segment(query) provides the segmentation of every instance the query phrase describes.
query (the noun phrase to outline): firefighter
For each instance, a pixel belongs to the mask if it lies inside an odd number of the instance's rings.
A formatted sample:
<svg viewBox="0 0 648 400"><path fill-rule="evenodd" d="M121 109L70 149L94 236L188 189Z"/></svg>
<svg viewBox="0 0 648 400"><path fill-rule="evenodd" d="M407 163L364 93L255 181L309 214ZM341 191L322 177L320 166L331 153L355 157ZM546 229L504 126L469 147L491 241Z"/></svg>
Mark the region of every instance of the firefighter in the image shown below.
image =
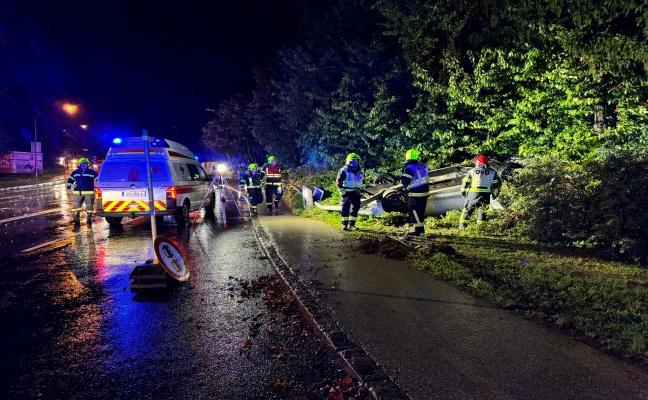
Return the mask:
<svg viewBox="0 0 648 400"><path fill-rule="evenodd" d="M342 208L342 230L359 230L355 225L360 206L361 200L360 192L364 189L364 172L360 167L361 156L351 152L346 158L346 163L344 167L340 169L337 176L336 185L340 194L340 201Z"/></svg>
<svg viewBox="0 0 648 400"><path fill-rule="evenodd" d="M265 191L266 205L270 214L272 211L272 206L274 202L274 208L278 208L283 192L281 178L281 168L277 166L277 159L273 156L268 156L267 163L263 166L262 171L265 175L265 183L266 187Z"/></svg>
<svg viewBox="0 0 648 400"><path fill-rule="evenodd" d="M424 222L427 200L430 194L429 189L429 183L428 168L426 164L419 161L420 152L414 149L406 151L404 167L400 181L403 186L407 188L408 194L408 206L410 222L413 228L408 234L414 236L425 236Z"/></svg>
<svg viewBox="0 0 648 400"><path fill-rule="evenodd" d="M246 184L246 178L248 173L248 169L245 164L246 163L240 163L237 169L238 188L239 198L237 199L241 200L243 196L244 189Z"/></svg>
<svg viewBox="0 0 648 400"><path fill-rule="evenodd" d="M67 182L66 188L68 193L72 192L74 196L73 199L74 225L80 225L80 214L85 202L87 224L92 225L92 213L94 209L95 193L95 181L98 175L93 169L89 168L89 162L88 158L83 157L78 160L79 168L75 169L71 174Z"/></svg>
<svg viewBox="0 0 648 400"><path fill-rule="evenodd" d="M477 224L483 223L485 219L484 211L484 207L490 205L491 195L494 200L498 196L501 188L501 182L495 170L491 169L488 164L489 160L487 156L483 155L479 155L473 160L475 167L469 170L463 179L461 191L461 195L464 200L464 204L460 220L459 229L465 228L475 208L478 208Z"/></svg>
<svg viewBox="0 0 648 400"><path fill-rule="evenodd" d="M261 187L262 182L263 178L263 174L255 163L251 163L248 168L249 172L246 176L245 181L244 191L248 196L250 200L252 213L253 216L257 216L257 205L263 203L263 195Z"/></svg>

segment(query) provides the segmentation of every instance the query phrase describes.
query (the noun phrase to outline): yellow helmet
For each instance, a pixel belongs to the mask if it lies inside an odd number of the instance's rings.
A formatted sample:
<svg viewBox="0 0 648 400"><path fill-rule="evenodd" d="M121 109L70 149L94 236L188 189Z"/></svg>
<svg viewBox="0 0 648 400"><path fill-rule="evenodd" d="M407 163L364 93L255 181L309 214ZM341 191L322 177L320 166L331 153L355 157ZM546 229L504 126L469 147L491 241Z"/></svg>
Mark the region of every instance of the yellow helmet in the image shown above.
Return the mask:
<svg viewBox="0 0 648 400"><path fill-rule="evenodd" d="M268 164L270 164L274 159L275 161L275 156L269 156L267 160Z"/></svg>
<svg viewBox="0 0 648 400"><path fill-rule="evenodd" d="M406 152L406 160L418 160L419 158L420 152L414 149L411 149Z"/></svg>
<svg viewBox="0 0 648 400"><path fill-rule="evenodd" d="M83 157L78 159L78 165L79 165L84 162L88 164L90 164L90 162L88 158Z"/></svg>
<svg viewBox="0 0 648 400"><path fill-rule="evenodd" d="M356 160L358 162L362 161L361 160L361 158L358 154L354 153L349 153L346 158L346 162L348 163L352 160Z"/></svg>
<svg viewBox="0 0 648 400"><path fill-rule="evenodd" d="M248 168L251 172L254 168L258 168L258 165L254 163L253 163L249 164L249 166Z"/></svg>

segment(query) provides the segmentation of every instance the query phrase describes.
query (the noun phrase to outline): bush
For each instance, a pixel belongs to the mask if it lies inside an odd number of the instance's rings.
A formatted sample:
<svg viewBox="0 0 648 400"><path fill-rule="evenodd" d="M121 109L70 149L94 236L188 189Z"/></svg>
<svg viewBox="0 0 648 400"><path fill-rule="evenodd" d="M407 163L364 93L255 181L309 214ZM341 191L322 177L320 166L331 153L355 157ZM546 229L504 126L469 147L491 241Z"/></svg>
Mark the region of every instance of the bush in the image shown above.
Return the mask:
<svg viewBox="0 0 648 400"><path fill-rule="evenodd" d="M287 170L287 180L284 192L283 200L294 210L303 209L303 199L301 195L302 185L312 189L315 186L323 190L331 197L338 196L335 184L337 174L337 170L317 168L309 165ZM335 204L339 203L338 199Z"/></svg>
<svg viewBox="0 0 648 400"><path fill-rule="evenodd" d="M630 261L648 263L648 214L643 211L648 199L645 189L648 182L646 163L639 155L629 152L617 152L604 155L599 159L588 162L582 165L550 159L537 160L523 169L517 171L509 185L512 203L504 213L503 218L510 223L518 225L524 235L537 242L589 248L606 255L611 255Z"/></svg>

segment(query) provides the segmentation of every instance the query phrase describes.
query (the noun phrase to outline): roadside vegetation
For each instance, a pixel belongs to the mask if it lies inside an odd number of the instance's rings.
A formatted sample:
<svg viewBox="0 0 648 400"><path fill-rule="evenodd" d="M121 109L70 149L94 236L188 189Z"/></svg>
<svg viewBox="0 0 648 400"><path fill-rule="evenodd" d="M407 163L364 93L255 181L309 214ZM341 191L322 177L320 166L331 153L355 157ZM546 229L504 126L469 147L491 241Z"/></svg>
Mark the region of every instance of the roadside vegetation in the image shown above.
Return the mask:
<svg viewBox="0 0 648 400"><path fill-rule="evenodd" d="M646 216L640 212L645 197L637 193L634 187L644 187L648 175L644 163L629 153L618 153L585 165L547 159L541 159L516 172L505 185L502 200L508 206L502 211L489 211L486 223L478 226L474 222L465 230L458 230L460 210L452 211L441 217L428 217L425 222L429 241L438 245L435 249L451 248L455 251L425 251L413 246L407 260L409 264L502 307L567 334L592 346L646 366L648 361L648 275L645 240L648 236ZM408 230L407 215L399 213L387 213L377 217L361 216L357 224L361 229L357 236L371 240L382 235L403 235ZM329 196L322 203L336 205L339 199L334 186L335 172L301 168L290 173L292 186L296 189L302 186L323 188ZM313 207L305 210L298 190L288 190L285 196L295 213L307 218L322 220L335 227L341 228L340 214Z"/></svg>

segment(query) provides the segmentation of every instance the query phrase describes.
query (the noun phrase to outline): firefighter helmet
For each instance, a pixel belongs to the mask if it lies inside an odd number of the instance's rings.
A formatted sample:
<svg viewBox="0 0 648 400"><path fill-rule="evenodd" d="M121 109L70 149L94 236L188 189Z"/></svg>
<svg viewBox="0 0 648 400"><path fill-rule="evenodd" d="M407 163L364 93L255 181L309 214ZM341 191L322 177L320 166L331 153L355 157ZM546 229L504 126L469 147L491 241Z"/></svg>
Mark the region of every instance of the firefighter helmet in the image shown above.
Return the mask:
<svg viewBox="0 0 648 400"><path fill-rule="evenodd" d="M273 162L272 161L276 159L275 156L269 156L267 160L268 165L269 164Z"/></svg>
<svg viewBox="0 0 648 400"><path fill-rule="evenodd" d="M359 163L361 161L361 157L357 154L355 153L351 153L347 155L346 160L347 164L353 160L355 160Z"/></svg>
<svg viewBox="0 0 648 400"><path fill-rule="evenodd" d="M249 166L248 168L251 172L254 168L258 168L258 165L254 163L253 163L249 164Z"/></svg>
<svg viewBox="0 0 648 400"><path fill-rule="evenodd" d="M487 156L483 155L478 155L480 156L475 157L473 161L474 162L478 162L481 164L488 164L489 160Z"/></svg>
<svg viewBox="0 0 648 400"><path fill-rule="evenodd" d="M406 152L406 159L407 161L412 160L418 160L420 152L414 149L411 149Z"/></svg>
<svg viewBox="0 0 648 400"><path fill-rule="evenodd" d="M90 163L89 159L85 157L83 157L78 159L78 163L79 165L85 162L86 163L89 165Z"/></svg>

